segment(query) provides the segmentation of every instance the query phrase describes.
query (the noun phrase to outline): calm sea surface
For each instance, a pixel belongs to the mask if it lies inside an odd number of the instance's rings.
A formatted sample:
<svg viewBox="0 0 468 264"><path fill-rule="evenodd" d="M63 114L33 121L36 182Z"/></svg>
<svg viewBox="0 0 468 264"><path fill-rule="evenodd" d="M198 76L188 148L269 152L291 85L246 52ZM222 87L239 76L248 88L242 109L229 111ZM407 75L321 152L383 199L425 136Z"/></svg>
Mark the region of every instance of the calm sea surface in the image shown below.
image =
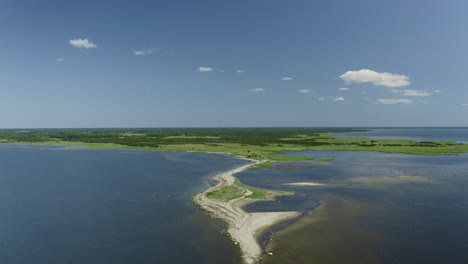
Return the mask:
<svg viewBox="0 0 468 264"><path fill-rule="evenodd" d="M226 226L222 222L208 218L190 203L190 198L210 184L207 177L247 163L227 156L208 154L176 153L124 150L73 150L62 147L0 145L0 263L14 264L73 263L85 264L122 263L240 263L239 252L226 237L219 232ZM309 263L332 264L361 264L468 263L468 154L429 156L367 152L318 151L306 151L286 154L334 159L330 161L307 161L275 164L273 168L245 171L237 175L242 182L255 187L291 191L295 192L294 196L279 197L273 201L259 202L248 205L243 209L251 212L300 210L304 216L284 229L272 229L273 235L262 237L267 240L266 250L275 254L263 258L262 264L298 264ZM386 129L368 133L381 134L383 138L406 138L420 140L444 140L467 142L466 129ZM300 182L323 184L319 186L293 186L287 184ZM341 135L361 136L354 133Z"/></svg>
<svg viewBox="0 0 468 264"><path fill-rule="evenodd" d="M335 159L327 162L313 161L296 162L276 164L274 168L267 168L245 171L237 176L242 182L255 187L294 191L295 195L291 197L280 197L272 202L260 202L244 207L249 211L268 211L293 209L305 212L305 216L282 231L275 231L266 249L274 253L273 257L265 257L262 263L283 264L318 263L322 264L385 263L389 264L440 263L468 263L468 153L450 156L427 156L365 152L321 151L306 151L287 154ZM300 182L319 183L323 186L291 186L286 184Z"/></svg>
<svg viewBox="0 0 468 264"><path fill-rule="evenodd" d="M337 137L368 137L374 139L405 139L421 141L452 141L460 143L468 143L468 128L398 128L376 129L370 128L368 132L345 133L341 133L337 134Z"/></svg>
<svg viewBox="0 0 468 264"><path fill-rule="evenodd" d="M0 145L0 264L97 264L110 263L114 264L197 263L239 263L239 253L226 236L219 232L226 226L220 221L210 219L190 203L190 198L209 185L208 176L245 164L247 161L234 159L227 156L208 154L170 153L124 150L73 150L62 147Z"/></svg>

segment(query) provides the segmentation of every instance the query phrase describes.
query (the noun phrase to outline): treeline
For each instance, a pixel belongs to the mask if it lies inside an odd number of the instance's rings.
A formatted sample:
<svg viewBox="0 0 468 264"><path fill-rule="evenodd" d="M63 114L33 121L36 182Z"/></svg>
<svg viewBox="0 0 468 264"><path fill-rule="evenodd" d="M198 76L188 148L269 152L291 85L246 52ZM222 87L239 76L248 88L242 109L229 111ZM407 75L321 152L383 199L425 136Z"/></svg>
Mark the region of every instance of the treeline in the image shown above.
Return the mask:
<svg viewBox="0 0 468 264"><path fill-rule="evenodd" d="M335 132L349 132L354 130L343 128L161 128L157 129L143 128L141 129L40 129L24 131L8 130L0 130L0 140L4 141L27 142L72 141L90 143L113 143L131 146L145 146L156 147L160 145L181 144L210 144L233 143L262 146L270 144L284 144L321 145L330 143L319 142L309 137L318 137L320 133ZM300 135L305 138L297 138Z"/></svg>

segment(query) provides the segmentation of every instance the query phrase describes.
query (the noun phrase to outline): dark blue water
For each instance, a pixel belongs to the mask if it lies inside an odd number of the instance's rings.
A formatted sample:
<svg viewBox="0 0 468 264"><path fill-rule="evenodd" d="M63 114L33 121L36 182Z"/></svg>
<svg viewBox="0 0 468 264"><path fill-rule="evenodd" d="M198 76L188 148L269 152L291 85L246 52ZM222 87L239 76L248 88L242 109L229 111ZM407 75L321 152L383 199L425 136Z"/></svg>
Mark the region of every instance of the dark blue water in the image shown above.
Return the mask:
<svg viewBox="0 0 468 264"><path fill-rule="evenodd" d="M175 153L123 150L71 150L63 147L21 146L0 145L0 263L11 264L60 264L64 263L91 264L105 263L120 264L138 263L143 264L168 263L239 263L239 253L226 236L219 232L226 226L220 221L210 219L190 203L192 196L208 186L208 176L247 163L243 160L234 159L227 156L210 154Z"/></svg>
<svg viewBox="0 0 468 264"><path fill-rule="evenodd" d="M453 141L459 143L468 143L468 128L388 128L382 129L371 129L367 132L343 133L336 134L337 137L344 137L348 138L359 137L366 137L374 139L404 139L420 141Z"/></svg>
<svg viewBox="0 0 468 264"><path fill-rule="evenodd" d="M278 197L275 201L257 203L246 206L247 211L284 210L290 208L304 212L314 212L318 202L327 204L326 210L321 212L321 222L317 223L312 216L301 223L302 227L288 233L288 228L273 238L276 243L271 250L275 251L275 257L265 259L264 263L377 263L400 264L423 263L468 263L468 154L448 156L427 156L365 152L321 151L290 152L288 155L334 158L334 161L325 162L307 161L276 164L274 168L267 168L245 171L237 176L244 183L255 187L294 191L295 195L291 197ZM305 187L289 186L285 183L310 182L325 184L323 186Z"/></svg>

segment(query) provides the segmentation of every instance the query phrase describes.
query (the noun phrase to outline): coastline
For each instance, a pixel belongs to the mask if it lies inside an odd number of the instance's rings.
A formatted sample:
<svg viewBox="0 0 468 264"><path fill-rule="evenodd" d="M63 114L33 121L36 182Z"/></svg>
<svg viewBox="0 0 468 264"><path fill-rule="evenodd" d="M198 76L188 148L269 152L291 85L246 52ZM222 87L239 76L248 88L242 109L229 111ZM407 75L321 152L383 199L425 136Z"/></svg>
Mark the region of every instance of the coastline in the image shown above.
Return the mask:
<svg viewBox="0 0 468 264"><path fill-rule="evenodd" d="M227 233L229 234L235 245L239 245L241 252L243 261L247 264L253 264L258 262L263 254L263 250L257 240L257 236L269 227L277 223L297 217L300 213L295 211L287 212L272 212L250 213L245 212L242 208L245 205L259 200L244 197L249 195L248 190L242 197L225 202L207 198L206 194L226 186L234 184L235 180L234 174L239 173L254 165L264 162L250 159L243 158L255 162L252 164L247 164L225 172L216 175L211 178L219 183L211 187L196 195L192 198L193 203L209 214L210 216L224 220L228 225Z"/></svg>

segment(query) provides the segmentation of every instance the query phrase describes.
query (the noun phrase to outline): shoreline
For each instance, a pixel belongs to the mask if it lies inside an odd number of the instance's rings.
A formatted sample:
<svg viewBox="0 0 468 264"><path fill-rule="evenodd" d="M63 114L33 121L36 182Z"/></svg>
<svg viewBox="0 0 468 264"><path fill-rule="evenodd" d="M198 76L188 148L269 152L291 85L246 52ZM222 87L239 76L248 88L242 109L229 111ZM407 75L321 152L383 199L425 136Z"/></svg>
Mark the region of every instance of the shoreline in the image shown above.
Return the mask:
<svg viewBox="0 0 468 264"><path fill-rule="evenodd" d="M244 263L249 264L253 264L258 262L264 252L257 238L259 235L269 227L280 222L292 219L300 215L300 212L293 211L287 212L272 212L250 213L245 212L242 208L245 205L259 200L244 197L249 195L248 190L242 197L225 202L207 198L206 194L226 186L234 184L235 180L234 174L239 173L254 165L264 162L245 158L242 159L253 161L254 163L241 166L225 172L216 175L210 178L218 183L214 186L212 186L197 194L192 199L193 203L212 217L224 220L228 225L227 232L235 244L239 246Z"/></svg>

